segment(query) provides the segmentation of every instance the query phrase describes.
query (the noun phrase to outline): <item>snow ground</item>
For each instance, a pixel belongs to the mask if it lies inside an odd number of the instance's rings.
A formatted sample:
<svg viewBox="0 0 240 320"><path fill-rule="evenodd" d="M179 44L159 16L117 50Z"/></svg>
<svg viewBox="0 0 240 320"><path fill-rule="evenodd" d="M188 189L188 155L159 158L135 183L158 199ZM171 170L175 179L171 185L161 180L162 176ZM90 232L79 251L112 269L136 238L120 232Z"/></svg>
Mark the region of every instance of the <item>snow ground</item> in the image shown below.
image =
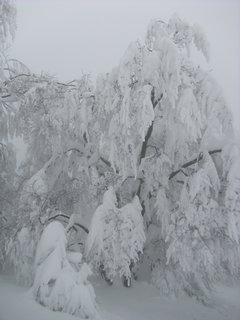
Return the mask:
<svg viewBox="0 0 240 320"><path fill-rule="evenodd" d="M170 299L159 295L156 289L144 282L135 282L132 288L128 289L121 286L121 284L116 284L110 287L103 280L94 280L93 283L97 296L97 300L101 310L101 319L104 320L240 320L240 285L232 287L216 287L214 295L214 305L211 307L206 307L189 298ZM0 320L76 320L77 318L67 314L49 311L49 310L36 303L30 295L27 288L16 286L11 278L4 276L0 276Z"/></svg>

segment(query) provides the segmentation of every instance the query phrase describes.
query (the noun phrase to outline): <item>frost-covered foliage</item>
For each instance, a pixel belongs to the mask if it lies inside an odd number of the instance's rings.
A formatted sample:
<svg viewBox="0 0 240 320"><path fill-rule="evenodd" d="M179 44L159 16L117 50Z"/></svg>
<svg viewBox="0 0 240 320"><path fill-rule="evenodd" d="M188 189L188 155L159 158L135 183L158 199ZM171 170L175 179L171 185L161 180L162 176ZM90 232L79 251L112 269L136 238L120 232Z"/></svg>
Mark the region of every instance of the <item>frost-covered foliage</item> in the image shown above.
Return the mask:
<svg viewBox="0 0 240 320"><path fill-rule="evenodd" d="M14 189L16 160L15 153L13 145L9 141L9 137L11 133L11 122L15 110L13 106L8 103L7 94L5 90L5 82L9 76L9 72L7 72L8 66L7 57L6 59L8 46L14 35L15 29L15 19L16 11L12 1L6 0L0 1L0 268L3 267L6 252L4 247L10 231L13 225L13 220L9 215L14 211L15 207L14 198L17 196Z"/></svg>
<svg viewBox="0 0 240 320"><path fill-rule="evenodd" d="M62 311L83 318L94 318L96 314L97 310L94 290L87 278L91 273L89 266L84 262L79 270L75 270L73 266L70 264L66 250L67 239L65 234L65 230L63 226L60 222L52 222L44 229L37 247L35 262L35 276L32 291L36 300L40 303L55 311ZM72 256L71 260L79 263L79 254L74 260Z"/></svg>
<svg viewBox="0 0 240 320"><path fill-rule="evenodd" d="M219 193L222 187L222 179L221 162L209 155L208 150L220 148L232 134L231 116L226 106L220 90L213 79L191 61L191 48L195 45L208 59L208 44L203 34L198 26L190 26L174 15L167 24L159 20L155 20L150 23L147 33L145 47L139 43L131 44L119 65L106 77L99 78L97 84L98 114L103 123L100 151L111 163L114 170L124 178L136 177L139 181L137 189L144 211L144 217L147 223L156 225L159 231L150 237L156 245L155 249L147 247L144 254L150 258L149 264L153 266L154 284L162 283L158 287L167 293L178 293L184 290L189 294L199 296L203 301L207 294L210 282L215 280L226 263L220 259L223 242L222 235L226 233L225 216L222 212L222 205ZM175 179L169 179L172 172L194 158L198 160L180 170ZM230 263L234 259L229 256L225 259ZM239 272L234 268L235 275ZM124 189L127 184L124 179ZM125 191L120 191L120 195Z"/></svg>
<svg viewBox="0 0 240 320"><path fill-rule="evenodd" d="M3 68L6 61L5 55L5 51L7 48L10 41L14 36L16 27L15 20L16 14L16 10L12 0L2 0L0 3L0 83L4 76L4 72Z"/></svg>
<svg viewBox="0 0 240 320"><path fill-rule="evenodd" d="M0 3L0 142L8 139L9 123L9 119L10 115L13 111L13 107L7 103L8 99L7 100L7 95L4 86L4 81L8 78L9 74L9 65L6 56L8 46L10 41L14 36L16 26L15 21L16 11L12 1L10 0L2 0ZM0 150L0 156L2 151ZM8 73L5 71L8 70Z"/></svg>
<svg viewBox="0 0 240 320"><path fill-rule="evenodd" d="M201 161L196 163L195 170L186 178L178 201L167 215L163 209L159 217L161 237L155 235L155 239L163 239L164 257L160 257L159 263L154 267L153 274L153 281L159 289L169 294L180 294L183 290L189 294L195 296L203 302L208 302L210 288L213 282L220 279L223 280L230 274L235 276L239 276L239 208L238 203L239 199L239 182L234 184L236 180L237 174L232 181L232 189L226 181L221 182L214 162L208 153L204 152L201 156ZM231 148L227 148L229 152L226 161L230 160L233 170L237 169L236 162L237 149L235 146L235 152ZM169 203L166 197L161 195L160 202L165 204L164 208L169 208ZM219 161L222 166L226 168L226 163ZM221 166L218 166L219 173L221 173ZM226 157L225 150L221 156ZM227 169L228 174L232 171Z"/></svg>
<svg viewBox="0 0 240 320"><path fill-rule="evenodd" d="M209 288L209 283L214 280L218 268L217 261L218 258L213 249L217 240L217 234L222 227L223 219L219 206L215 199L218 194L219 186L220 185L216 169L208 153L204 153L202 161L198 168L186 180L182 189L177 209L173 210L168 221L167 232L165 218L162 214L162 219L164 219L165 242L167 245L165 266L166 277L163 281L161 275L157 286L162 287L164 281L164 290L173 291L177 294L183 285L185 291L195 295L202 299L206 296Z"/></svg>
<svg viewBox="0 0 240 320"><path fill-rule="evenodd" d="M91 142L87 143L89 138L87 121L89 110L92 104L91 86L87 76L73 83L67 85L56 81L48 76L36 76L27 70L19 75L15 75L5 82L9 96L17 97L18 112L14 116L14 125L13 130L16 135L21 135L28 147L26 160L20 169L20 176L18 180L18 194L15 201L19 210L11 213L15 219L14 234L22 227L27 227L32 231L36 225L40 231L46 223L56 215L55 211L65 212L64 218L59 217L66 222L71 214L81 212L83 217L94 211L96 206L94 199L86 186L90 183L91 172L88 166L96 162L95 155L97 151ZM80 201L83 210L78 210ZM87 222L91 219L85 217ZM36 236L35 243L39 240ZM9 234L10 239L13 236Z"/></svg>
<svg viewBox="0 0 240 320"><path fill-rule="evenodd" d="M28 286L32 285L33 279L33 272L34 258L36 246L35 240L38 236L40 230L30 230L26 227L21 228L16 234L14 238L10 238L9 242L6 245L5 249L7 258L4 263L4 270L12 266L13 266L17 282L20 284L28 285Z"/></svg>
<svg viewBox="0 0 240 320"><path fill-rule="evenodd" d="M239 238L240 234L240 198L240 165L239 161L240 153L239 147L236 145L231 145L224 148L222 155L223 160L223 164L225 181L226 185L225 186L225 192L224 197L226 210L228 213L228 233L230 238L238 244L240 240Z"/></svg>
<svg viewBox="0 0 240 320"><path fill-rule="evenodd" d="M185 292L206 301L213 281L239 276L239 238L240 234L239 209L239 148L233 144L232 119L220 89L209 73L195 64L192 58L193 47L209 59L209 45L200 27L196 25L190 25L175 15L166 23L160 20L150 21L144 43L132 42L119 63L109 74L98 76L95 89L88 75L68 83L62 83L47 75L36 76L19 63L12 64L11 78L5 80L3 88L9 99L18 105L18 111L9 123L13 133L22 136L28 148L26 161L22 165L17 201L18 211L14 213L15 230L27 227L32 232L32 225L42 230L51 220L58 219L66 224L71 248L83 248L87 237L86 249L89 260L97 267L103 268L108 277L112 278L117 275L129 277L131 264L136 262L143 249L145 238L143 225L146 226L146 241L143 261L147 260L154 284L167 294L178 294ZM90 225L89 237L85 236ZM37 236L32 235L37 244ZM25 71L18 75L20 69Z"/></svg>
<svg viewBox="0 0 240 320"><path fill-rule="evenodd" d="M222 202L222 207L223 215L225 216L224 235L227 241L222 244L221 253L221 259L227 272L235 276L239 274L240 270L240 249L239 245L240 239L240 167L239 163L240 149L239 145L233 143L228 145L223 149L222 156L223 162L222 166L223 168L223 180L222 193L223 197Z"/></svg>
<svg viewBox="0 0 240 320"><path fill-rule="evenodd" d="M88 257L97 268L101 267L104 271L108 279L112 279L117 276L131 277L131 272L130 267L131 263L137 263L139 259L139 254L143 252L143 246L145 241L145 237L143 221L141 214L141 205L137 196L129 203L120 209L116 207L117 202L115 192L111 186L108 191L106 191L103 197L103 202L96 210L93 216L86 244L86 253Z"/></svg>

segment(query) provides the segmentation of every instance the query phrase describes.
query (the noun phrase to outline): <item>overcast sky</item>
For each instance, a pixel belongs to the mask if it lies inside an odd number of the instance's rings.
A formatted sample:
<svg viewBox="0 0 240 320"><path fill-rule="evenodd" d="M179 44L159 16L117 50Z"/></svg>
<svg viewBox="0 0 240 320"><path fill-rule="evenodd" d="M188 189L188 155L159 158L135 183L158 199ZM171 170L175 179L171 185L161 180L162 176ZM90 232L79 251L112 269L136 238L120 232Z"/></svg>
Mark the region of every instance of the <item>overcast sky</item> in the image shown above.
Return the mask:
<svg viewBox="0 0 240 320"><path fill-rule="evenodd" d="M223 89L225 97L230 107L235 113L235 124L239 129L240 119L240 5L240 0L180 0L176 1L164 0L111 0L107 1L101 0L17 0L17 31L14 43L10 52L10 56L24 62L35 74L44 71L53 74L63 81L79 78L82 73L92 73L94 78L99 72L108 72L117 65L122 55L131 41L138 39L143 41L148 23L153 18L160 18L167 21L172 14L176 13L182 18L191 24L197 23L201 25L211 45L209 68Z"/></svg>

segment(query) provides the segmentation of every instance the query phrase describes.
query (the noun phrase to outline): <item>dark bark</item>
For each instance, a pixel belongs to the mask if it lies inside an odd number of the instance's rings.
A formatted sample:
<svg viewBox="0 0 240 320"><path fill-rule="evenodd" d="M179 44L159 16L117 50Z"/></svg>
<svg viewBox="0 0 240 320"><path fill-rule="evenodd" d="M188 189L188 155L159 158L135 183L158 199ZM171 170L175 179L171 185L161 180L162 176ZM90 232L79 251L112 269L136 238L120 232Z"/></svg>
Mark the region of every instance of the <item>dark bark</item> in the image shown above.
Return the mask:
<svg viewBox="0 0 240 320"><path fill-rule="evenodd" d="M152 134L154 122L154 120L148 129L144 140L142 144L140 155L139 163L141 163L141 161L146 155L147 148L148 142ZM161 94L160 98L155 101L155 95L154 90L153 88L151 95L151 101L154 109L161 100L163 96L163 94Z"/></svg>
<svg viewBox="0 0 240 320"><path fill-rule="evenodd" d="M111 163L107 160L101 156L100 159L100 160L106 164L107 166L111 168Z"/></svg>
<svg viewBox="0 0 240 320"><path fill-rule="evenodd" d="M53 220L59 217L66 218L66 219L70 219L70 216L62 214L58 214L56 215L51 217L47 220L49 221ZM79 223L74 223L74 226L77 226L84 230L88 235L89 231L88 228L87 228L81 224Z"/></svg>
<svg viewBox="0 0 240 320"><path fill-rule="evenodd" d="M141 164L142 159L145 158L149 140L152 134L154 122L154 120L148 129L144 140L142 144L139 161L139 164ZM154 110L158 104L161 100L163 96L163 94L162 93L159 99L155 100L155 94L154 89L152 89L151 96L151 100L153 107ZM140 180L139 187L137 193L137 194L140 199L141 190L144 180ZM143 200L141 204L142 206L142 215L144 215L145 211L145 207L144 202Z"/></svg>
<svg viewBox="0 0 240 320"><path fill-rule="evenodd" d="M170 180L179 173L182 172L186 177L187 175L183 170L183 169L188 167L196 163L201 160L202 160L203 157L202 152L198 157L188 162L187 162L181 166L181 168L177 170L172 172L169 176L169 180ZM221 149L214 149L216 150L212 150L208 152L211 155L217 153L219 153L223 150Z"/></svg>

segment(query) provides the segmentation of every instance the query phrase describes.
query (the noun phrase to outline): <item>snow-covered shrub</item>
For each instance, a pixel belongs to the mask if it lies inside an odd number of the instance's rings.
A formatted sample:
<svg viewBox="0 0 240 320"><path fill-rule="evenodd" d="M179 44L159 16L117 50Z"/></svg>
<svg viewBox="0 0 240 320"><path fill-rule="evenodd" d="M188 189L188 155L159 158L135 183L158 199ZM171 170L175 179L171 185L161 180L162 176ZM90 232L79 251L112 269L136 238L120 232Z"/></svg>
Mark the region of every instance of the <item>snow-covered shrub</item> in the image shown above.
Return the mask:
<svg viewBox="0 0 240 320"><path fill-rule="evenodd" d="M223 197L222 201L223 203L222 208L223 214L226 218L225 222L225 226L224 243L221 244L221 250L219 254L221 256L221 260L227 272L228 273L238 278L240 274L240 245L239 247L240 239L240 161L239 163L240 155L240 149L239 145L233 144L224 147L222 154L223 164L223 175L224 181L223 186Z"/></svg>
<svg viewBox="0 0 240 320"><path fill-rule="evenodd" d="M35 277L32 289L33 294L36 300L40 303L55 311L61 311L84 318L94 318L97 311L97 307L95 301L95 294L92 286L87 279L91 272L89 266L84 262L78 272L73 268L68 260L66 249L67 240L64 227L61 223L55 221L48 225L43 232L37 247L35 262ZM76 255L70 260L74 260L78 265L79 263L80 255Z"/></svg>
<svg viewBox="0 0 240 320"><path fill-rule="evenodd" d="M131 277L131 272L130 267L131 263L136 263L139 259L139 253L143 253L143 246L145 241L145 237L143 219L141 213L142 208L136 195L132 202L119 209L116 205L117 202L115 192L111 186L108 191L106 191L103 197L103 202L96 210L93 216L86 244L86 254L96 268L102 267L108 279L112 279L117 276Z"/></svg>
<svg viewBox="0 0 240 320"><path fill-rule="evenodd" d="M36 247L36 243L35 239L37 236L38 231L36 229L32 230L27 227L23 227L16 233L15 237L9 239L6 245L5 252L6 250L6 264L5 268L7 267L11 269L12 266L18 283L26 285L32 285L33 279L33 274L34 256Z"/></svg>

